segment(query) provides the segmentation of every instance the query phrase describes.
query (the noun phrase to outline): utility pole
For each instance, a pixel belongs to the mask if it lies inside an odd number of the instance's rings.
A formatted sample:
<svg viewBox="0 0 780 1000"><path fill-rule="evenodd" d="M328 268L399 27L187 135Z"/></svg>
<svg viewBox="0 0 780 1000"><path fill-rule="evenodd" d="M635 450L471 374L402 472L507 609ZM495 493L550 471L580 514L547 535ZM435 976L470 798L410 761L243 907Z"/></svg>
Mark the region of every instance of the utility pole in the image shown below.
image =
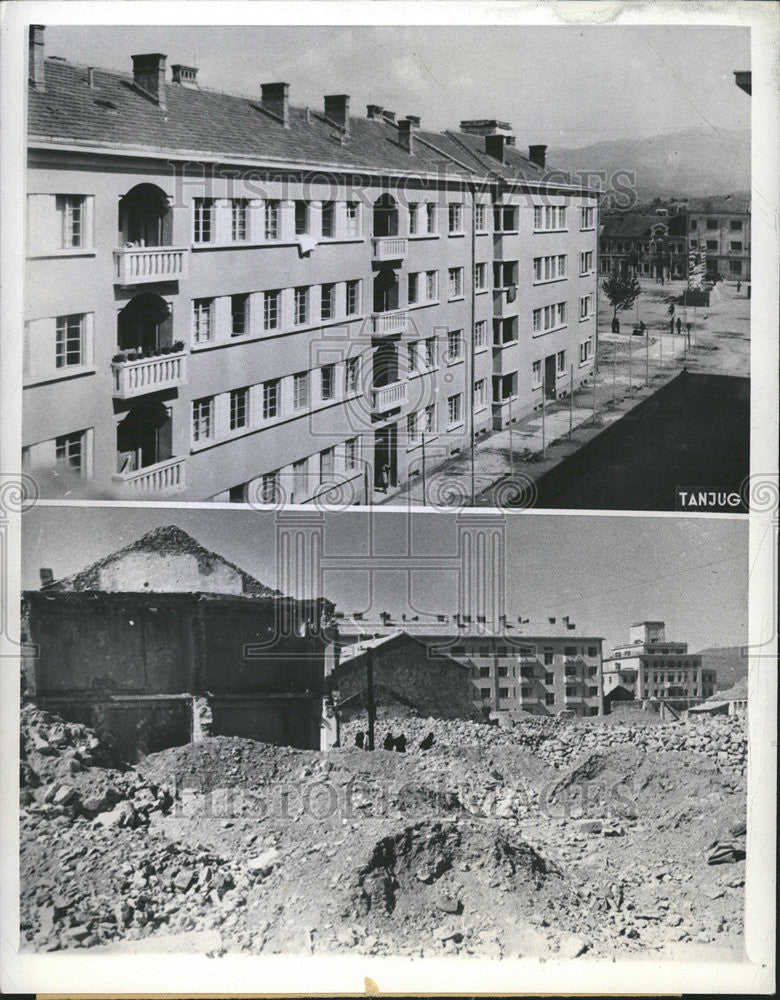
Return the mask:
<svg viewBox="0 0 780 1000"><path fill-rule="evenodd" d="M421 435L421 444L422 448L421 455L421 469L422 491L422 502L423 506L427 506L426 468L425 435L424 430Z"/></svg>
<svg viewBox="0 0 780 1000"><path fill-rule="evenodd" d="M370 647L366 649L366 691L367 711L368 733L368 750L373 751L375 747L375 722L376 708L374 698L374 686L373 667L372 650Z"/></svg>
<svg viewBox="0 0 780 1000"><path fill-rule="evenodd" d="M633 334L631 334L629 341L629 353L628 357L629 363L629 393L633 392L632 377L632 354Z"/></svg>
<svg viewBox="0 0 780 1000"><path fill-rule="evenodd" d="M597 399L597 373L598 369L597 362L597 358L594 354L593 375L593 424L595 427L596 421Z"/></svg>
<svg viewBox="0 0 780 1000"><path fill-rule="evenodd" d="M510 394L508 398L508 421L509 443L510 467L510 473L513 477L514 471L513 439L512 416L512 402L511 387L510 390Z"/></svg>
<svg viewBox="0 0 780 1000"><path fill-rule="evenodd" d="M546 367L543 375L542 390L543 388L542 403L542 457L546 458L546 423L545 419L546 411L546 392L547 388L546 375Z"/></svg>
<svg viewBox="0 0 780 1000"><path fill-rule="evenodd" d="M569 423L569 439L571 442L573 431L573 412L574 390L573 373L574 369L573 364L570 364L570 401L569 414L570 418Z"/></svg>
<svg viewBox="0 0 780 1000"><path fill-rule="evenodd" d="M646 330L646 378L645 382L646 386L649 386L649 327Z"/></svg>

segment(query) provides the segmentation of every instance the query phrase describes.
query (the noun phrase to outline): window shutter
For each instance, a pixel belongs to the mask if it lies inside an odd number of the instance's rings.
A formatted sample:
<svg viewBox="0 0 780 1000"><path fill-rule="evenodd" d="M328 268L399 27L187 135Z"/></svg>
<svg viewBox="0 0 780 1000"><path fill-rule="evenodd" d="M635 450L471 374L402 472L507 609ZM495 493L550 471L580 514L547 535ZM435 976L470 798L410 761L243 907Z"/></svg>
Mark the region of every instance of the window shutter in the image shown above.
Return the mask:
<svg viewBox="0 0 780 1000"><path fill-rule="evenodd" d="M56 196L48 194L29 194L27 200L27 252L29 256L41 255L53 252L62 248L61 221L57 211Z"/></svg>
<svg viewBox="0 0 780 1000"><path fill-rule="evenodd" d="M25 374L28 380L33 381L52 376L56 371L56 321L54 317L31 320L26 323Z"/></svg>

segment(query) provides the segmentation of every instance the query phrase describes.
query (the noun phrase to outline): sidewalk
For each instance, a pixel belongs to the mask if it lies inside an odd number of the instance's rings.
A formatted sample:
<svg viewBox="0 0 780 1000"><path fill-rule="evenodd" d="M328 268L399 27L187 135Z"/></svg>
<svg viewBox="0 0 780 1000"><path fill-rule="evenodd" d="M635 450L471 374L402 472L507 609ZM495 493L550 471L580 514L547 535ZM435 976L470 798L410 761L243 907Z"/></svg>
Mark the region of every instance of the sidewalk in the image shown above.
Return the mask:
<svg viewBox="0 0 780 1000"><path fill-rule="evenodd" d="M639 319L647 323L647 337L633 337L631 331L637 320L637 308L620 315L622 331L618 336L605 331L610 329L611 313L608 302L599 315L599 341L594 413L594 384L576 390L571 399L546 404L544 416L540 410L515 423L512 428L494 432L477 443L472 464L470 451L427 470L425 489L427 505L438 507L480 506L517 507L533 506L535 495L534 482L683 371L749 376L749 303L744 292L737 297L734 285L721 286L721 300L708 309L688 309L687 321L692 323L690 348L686 347L685 338L669 332L668 299L681 293L685 283L676 282L662 286L646 282L639 303ZM414 506L423 504L423 482L419 478L388 495L376 494L376 504ZM676 310L685 323L681 306Z"/></svg>

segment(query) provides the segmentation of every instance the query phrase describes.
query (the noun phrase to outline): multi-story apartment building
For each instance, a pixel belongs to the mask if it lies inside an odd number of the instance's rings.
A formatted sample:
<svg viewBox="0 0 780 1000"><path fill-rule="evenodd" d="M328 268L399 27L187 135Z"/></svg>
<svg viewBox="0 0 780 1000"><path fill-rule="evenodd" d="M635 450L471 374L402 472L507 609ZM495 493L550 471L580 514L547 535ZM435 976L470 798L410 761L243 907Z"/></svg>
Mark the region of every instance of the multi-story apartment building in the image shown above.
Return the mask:
<svg viewBox="0 0 780 1000"><path fill-rule="evenodd" d="M434 655L445 655L464 664L470 669L473 708L486 717L495 712L522 710L534 715L551 716L567 710L581 716L600 714L603 710L602 653L603 638L579 632L568 618L551 618L542 623L502 616L496 622L483 615L437 615L435 619L415 620L406 616L396 620L388 613L373 621L358 614L350 616L337 611L335 617L341 643L348 645L400 630L426 644Z"/></svg>
<svg viewBox="0 0 780 1000"><path fill-rule="evenodd" d="M607 275L616 267L624 273L630 271L641 277L652 277L659 279L662 274L665 280L676 280L686 277L686 222L684 216L661 216L657 214L618 212L604 216L600 228L599 239L600 245L599 266L602 275Z"/></svg>
<svg viewBox="0 0 780 1000"><path fill-rule="evenodd" d="M634 699L652 702L664 702L683 709L699 703L715 694L717 671L703 667L701 654L688 654L688 643L666 641L664 621L644 621L630 625L628 643L614 648L603 663L604 693L609 702L611 693L619 687L625 696L631 695Z"/></svg>
<svg viewBox="0 0 780 1000"><path fill-rule="evenodd" d="M459 131L429 132L414 115L403 118L372 104L363 118L351 116L348 95L327 95L321 109L292 107L287 83L264 83L254 99L199 89L196 68L175 64L168 83L164 54L134 55L132 74L96 70L44 55L42 26L30 32L28 212L23 436L25 468L42 472L43 492L134 497L170 492L187 499L307 502L339 485L338 503L363 502L466 448L478 437L540 407L543 393L552 398L587 380L592 373L596 334L597 194L546 170L544 145L520 154L505 122L463 121Z"/></svg>
<svg viewBox="0 0 780 1000"><path fill-rule="evenodd" d="M687 208L689 248L703 254L706 261L706 271L708 275L721 274L725 280L750 282L750 202L748 198L728 195L722 197L690 199Z"/></svg>

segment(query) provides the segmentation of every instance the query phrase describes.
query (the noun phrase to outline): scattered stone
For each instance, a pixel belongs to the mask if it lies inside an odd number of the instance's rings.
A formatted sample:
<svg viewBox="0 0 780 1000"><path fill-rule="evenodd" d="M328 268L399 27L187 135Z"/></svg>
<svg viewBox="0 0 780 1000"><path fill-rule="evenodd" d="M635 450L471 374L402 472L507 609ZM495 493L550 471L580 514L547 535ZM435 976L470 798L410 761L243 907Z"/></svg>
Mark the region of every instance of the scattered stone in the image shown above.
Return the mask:
<svg viewBox="0 0 780 1000"><path fill-rule="evenodd" d="M574 959L580 956L590 949L590 945L584 939L576 935L571 935L563 942L560 948L560 953L563 958Z"/></svg>
<svg viewBox="0 0 780 1000"><path fill-rule="evenodd" d="M250 859L247 863L248 870L268 876L280 858L279 850L272 848L259 855Z"/></svg>

